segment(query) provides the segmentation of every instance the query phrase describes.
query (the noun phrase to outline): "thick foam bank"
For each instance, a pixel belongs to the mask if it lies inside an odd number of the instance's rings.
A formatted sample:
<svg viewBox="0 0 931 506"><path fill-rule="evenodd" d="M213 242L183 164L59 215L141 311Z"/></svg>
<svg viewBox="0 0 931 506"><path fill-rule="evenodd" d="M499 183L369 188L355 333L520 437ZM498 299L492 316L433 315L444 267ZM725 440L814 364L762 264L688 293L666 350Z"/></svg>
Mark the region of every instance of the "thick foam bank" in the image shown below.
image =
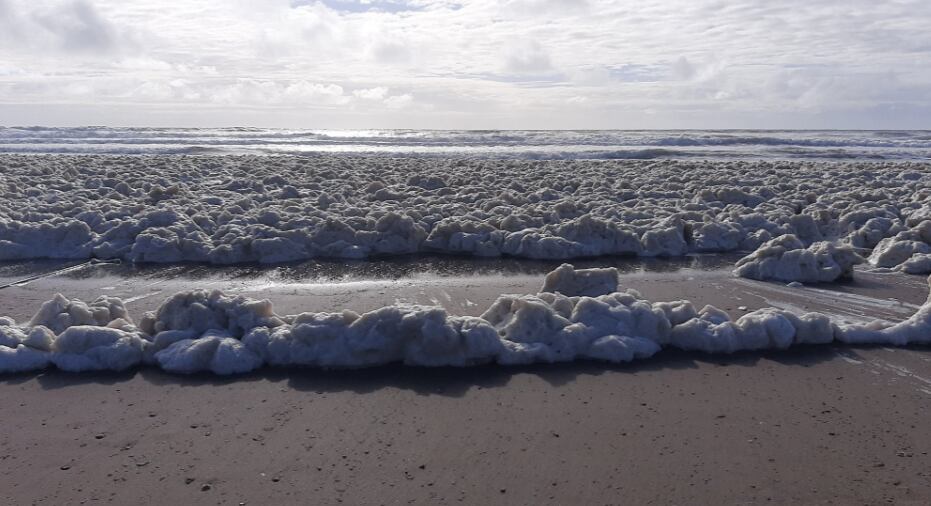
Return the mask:
<svg viewBox="0 0 931 506"><path fill-rule="evenodd" d="M931 269L930 263L915 255L931 254L931 170L919 163L865 163L646 161L563 161L414 159L270 156L129 156L1 155L0 160L0 260L40 258L121 259L138 262L277 263L319 257L354 258L424 252L548 259L566 259L607 255L678 256L693 252L753 251L773 239L792 234L802 249L827 241L836 249L789 254L778 270L786 272L787 261L820 261L850 247L877 266L920 272ZM812 271L804 276L821 280L826 274ZM837 265L842 274L847 266L845 258Z"/></svg>

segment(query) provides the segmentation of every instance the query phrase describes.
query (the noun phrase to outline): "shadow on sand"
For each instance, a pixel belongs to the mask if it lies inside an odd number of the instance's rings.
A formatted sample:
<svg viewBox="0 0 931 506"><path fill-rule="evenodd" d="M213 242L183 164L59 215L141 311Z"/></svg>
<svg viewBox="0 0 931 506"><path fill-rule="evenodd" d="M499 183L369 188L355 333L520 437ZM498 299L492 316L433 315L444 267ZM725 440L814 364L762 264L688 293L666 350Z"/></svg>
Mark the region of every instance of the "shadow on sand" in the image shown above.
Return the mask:
<svg viewBox="0 0 931 506"><path fill-rule="evenodd" d="M207 373L188 375L169 374L152 366L121 372L70 373L52 369L39 373L13 375L0 378L0 384L15 385L36 381L45 389L59 389L91 384L116 386L133 381L142 381L161 386L198 387L227 387L248 388L250 383L261 382L279 383L293 390L310 393L352 392L362 394L389 388L411 391L421 395L463 396L470 390L503 387L516 375L535 375L556 388L572 382L581 376L650 374L670 370L693 369L704 366L725 367L753 367L762 361L771 361L790 367L811 367L823 362L840 359L838 352L843 351L846 358L860 359L855 350L881 348L865 346L856 348L836 345L807 345L790 349L735 353L730 355L712 355L666 349L650 359L624 364L609 364L592 361L514 366L487 365L462 368L444 367L436 368L412 367L399 364L352 370L326 370L307 368L265 368L245 375L222 377ZM929 351L928 347L909 347L921 351Z"/></svg>

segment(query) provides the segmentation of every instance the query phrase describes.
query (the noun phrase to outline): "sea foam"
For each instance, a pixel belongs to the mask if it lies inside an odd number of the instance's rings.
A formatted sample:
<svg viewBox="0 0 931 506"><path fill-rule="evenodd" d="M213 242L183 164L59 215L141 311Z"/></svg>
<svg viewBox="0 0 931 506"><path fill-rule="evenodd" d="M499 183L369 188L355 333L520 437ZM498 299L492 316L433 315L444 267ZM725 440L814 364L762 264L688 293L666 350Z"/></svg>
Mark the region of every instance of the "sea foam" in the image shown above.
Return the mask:
<svg viewBox="0 0 931 506"><path fill-rule="evenodd" d="M790 253L781 263L834 258L851 247L878 267L897 267L915 255L931 253L931 189L931 174L921 164L903 163L676 162L426 160L330 157L6 156L0 158L0 260L43 258L86 259L121 259L134 262L277 263L324 257L355 259L416 253L448 253L460 255L564 260L605 255L679 256L695 252L753 251L772 240L791 235L810 253ZM908 272L922 271L926 264L917 260L910 262ZM841 255L840 276L854 258ZM799 271L802 280L831 278Z"/></svg>

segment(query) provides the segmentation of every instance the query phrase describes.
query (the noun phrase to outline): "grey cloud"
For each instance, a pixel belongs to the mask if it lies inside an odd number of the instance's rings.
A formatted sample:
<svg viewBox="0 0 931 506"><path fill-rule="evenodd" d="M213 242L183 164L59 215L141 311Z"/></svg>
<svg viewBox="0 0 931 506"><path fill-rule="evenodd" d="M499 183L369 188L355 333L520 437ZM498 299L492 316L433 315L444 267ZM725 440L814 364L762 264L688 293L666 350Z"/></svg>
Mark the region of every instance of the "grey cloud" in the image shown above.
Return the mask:
<svg viewBox="0 0 931 506"><path fill-rule="evenodd" d="M49 13L32 16L38 24L56 36L62 48L71 51L88 51L111 52L119 49L117 42L118 37L113 26L99 15L92 5L82 0L76 0L66 4L59 10Z"/></svg>
<svg viewBox="0 0 931 506"><path fill-rule="evenodd" d="M11 47L37 54L45 54L57 52L107 55L130 52L138 46L128 33L120 30L111 22L101 15L93 5L85 0L75 0L37 4L0 0L0 27L3 33L0 38L5 38Z"/></svg>
<svg viewBox="0 0 931 506"><path fill-rule="evenodd" d="M508 52L505 61L505 69L509 72L521 74L540 74L548 72L552 70L553 66L549 56L539 43L533 42L512 47Z"/></svg>
<svg viewBox="0 0 931 506"><path fill-rule="evenodd" d="M411 60L411 52L409 48L403 41L394 39L381 40L372 45L370 50L372 58L377 62L382 63L405 63Z"/></svg>
<svg viewBox="0 0 931 506"><path fill-rule="evenodd" d="M683 80L687 80L692 78L696 73L695 67L685 56L679 56L671 65L671 69L675 78Z"/></svg>

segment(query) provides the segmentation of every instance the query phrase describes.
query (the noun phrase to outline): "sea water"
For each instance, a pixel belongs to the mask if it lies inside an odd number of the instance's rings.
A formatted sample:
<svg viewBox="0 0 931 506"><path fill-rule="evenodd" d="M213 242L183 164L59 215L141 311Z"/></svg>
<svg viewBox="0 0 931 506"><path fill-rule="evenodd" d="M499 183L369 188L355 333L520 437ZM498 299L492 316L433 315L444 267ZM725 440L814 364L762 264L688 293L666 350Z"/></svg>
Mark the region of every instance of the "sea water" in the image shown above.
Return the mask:
<svg viewBox="0 0 931 506"><path fill-rule="evenodd" d="M798 160L931 160L931 131L745 130L595 130L585 131L545 130L318 130L247 128L195 128L37 127L0 127L0 153L151 154L296 154L307 155L340 153L366 156L542 159L698 159L721 160L787 159Z"/></svg>

